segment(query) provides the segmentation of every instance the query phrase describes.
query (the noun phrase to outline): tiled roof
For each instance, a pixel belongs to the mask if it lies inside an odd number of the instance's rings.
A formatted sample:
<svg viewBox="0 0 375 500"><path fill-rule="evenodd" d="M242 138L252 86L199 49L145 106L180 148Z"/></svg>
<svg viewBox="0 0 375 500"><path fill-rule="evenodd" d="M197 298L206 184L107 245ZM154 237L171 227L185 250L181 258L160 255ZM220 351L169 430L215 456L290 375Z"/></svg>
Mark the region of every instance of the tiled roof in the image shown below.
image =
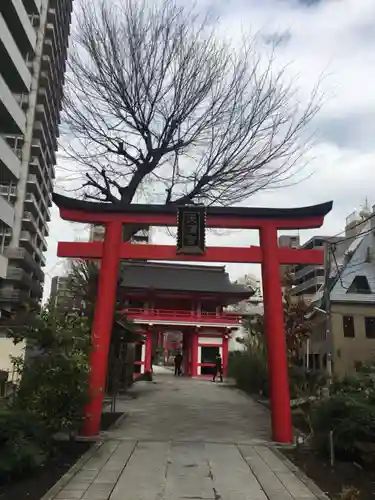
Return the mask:
<svg viewBox="0 0 375 500"><path fill-rule="evenodd" d="M121 286L136 289L149 289L162 290L185 291L224 293L236 295L247 298L253 295L254 291L250 290L242 285L235 284L231 282L228 274L223 266L209 266L187 265L170 264L147 262L127 262L122 264L120 274Z"/></svg>

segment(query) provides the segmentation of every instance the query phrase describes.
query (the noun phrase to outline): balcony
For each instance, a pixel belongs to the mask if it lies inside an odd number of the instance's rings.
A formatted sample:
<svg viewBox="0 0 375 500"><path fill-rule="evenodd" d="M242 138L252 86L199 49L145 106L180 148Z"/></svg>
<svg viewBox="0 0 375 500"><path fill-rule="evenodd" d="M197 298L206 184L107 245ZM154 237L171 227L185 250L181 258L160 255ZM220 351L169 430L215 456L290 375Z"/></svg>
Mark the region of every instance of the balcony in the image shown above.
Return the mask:
<svg viewBox="0 0 375 500"><path fill-rule="evenodd" d="M41 268L30 253L24 248L20 247L16 248L9 248L9 247L5 249L4 254L8 259L10 263L15 262L18 266L23 268L24 270L33 272L40 282L44 282L44 274Z"/></svg>
<svg viewBox="0 0 375 500"><path fill-rule="evenodd" d="M25 206L26 210L32 213L36 218L40 217L44 222L47 221L49 222L51 220L49 210L42 211L40 206L37 201L33 193L28 193L25 198Z"/></svg>
<svg viewBox="0 0 375 500"><path fill-rule="evenodd" d="M10 266L8 266L7 275L7 280L10 281L20 282L28 287L30 287L32 280L28 273L26 273L23 269Z"/></svg>
<svg viewBox="0 0 375 500"><path fill-rule="evenodd" d="M21 245L28 248L26 249L37 254L41 262L41 265L45 266L45 258L43 254L43 250L46 250L46 243L44 237L40 245L37 240L37 236L28 231L21 231L20 240Z"/></svg>
<svg viewBox="0 0 375 500"><path fill-rule="evenodd" d="M51 193L53 192L52 173L51 174L52 167L48 167L43 160L43 165L38 155L36 157L36 149L41 157L41 150L40 150L33 146L34 148L33 155L30 162L29 169L29 173L37 176L45 188L46 192Z"/></svg>
<svg viewBox="0 0 375 500"><path fill-rule="evenodd" d="M13 185L7 184L1 184L0 187L0 196L3 196L5 199L10 200L12 196L13 197L16 196L17 192L17 187Z"/></svg>
<svg viewBox="0 0 375 500"><path fill-rule="evenodd" d="M315 294L320 287L324 284L324 276L315 276L293 287L292 292L293 295L310 295Z"/></svg>
<svg viewBox="0 0 375 500"><path fill-rule="evenodd" d="M58 111L54 100L50 91L49 87L40 87L38 90L38 98L37 102L36 111L38 119L41 119L42 115L46 112L49 118L49 125L48 125L51 129L51 133L54 138L55 142L57 142L57 137L59 137L59 130L58 126L60 123L60 116Z"/></svg>
<svg viewBox="0 0 375 500"><path fill-rule="evenodd" d="M41 9L41 4L42 0L23 0L23 4L24 4L28 14L39 14Z"/></svg>
<svg viewBox="0 0 375 500"><path fill-rule="evenodd" d="M50 146L55 151L57 151L57 141L56 137L57 125L53 113L51 109L48 100L46 103L42 103L37 104L36 109L36 120L42 124L44 131L45 136Z"/></svg>
<svg viewBox="0 0 375 500"><path fill-rule="evenodd" d="M35 279L33 279L31 275L22 269L16 267L8 266L7 277L6 276L7 281L17 283L17 287L32 291L34 295L41 297L43 293L43 288L40 282Z"/></svg>
<svg viewBox="0 0 375 500"><path fill-rule="evenodd" d="M31 86L31 75L24 57L20 51L8 27L2 14L0 14L0 59L2 63L2 73L11 91L21 93L28 92Z"/></svg>
<svg viewBox="0 0 375 500"><path fill-rule="evenodd" d="M20 291L22 290L13 289L15 288L3 287L5 288L0 288L0 302L18 302L24 299L25 295L26 294Z"/></svg>
<svg viewBox="0 0 375 500"><path fill-rule="evenodd" d="M8 259L4 256L5 255L0 254L0 279L5 279L7 274Z"/></svg>
<svg viewBox="0 0 375 500"><path fill-rule="evenodd" d="M41 240L43 252L47 250L47 244L44 236L43 233L34 217L31 212L24 212L23 216L22 225L23 229L24 229L31 232L32 233L37 232L39 239Z"/></svg>
<svg viewBox="0 0 375 500"><path fill-rule="evenodd" d="M1 74L0 75L0 133L7 134L24 134L26 125L26 117L25 115ZM0 61L1 59L1 53L0 55Z"/></svg>
<svg viewBox="0 0 375 500"><path fill-rule="evenodd" d="M322 266L312 265L306 265L302 266L301 264L301 268L294 272L293 276L295 281L300 280L300 279L308 274L318 270L319 269L323 269L323 267Z"/></svg>
<svg viewBox="0 0 375 500"><path fill-rule="evenodd" d="M14 210L13 206L9 204L7 200L0 194L0 225L4 224L10 228L13 224L14 216Z"/></svg>
<svg viewBox="0 0 375 500"><path fill-rule="evenodd" d="M132 308L126 308L121 311L127 318L131 319L136 323L147 323L167 325L183 325L202 326L213 327L217 326L224 327L235 327L241 323L242 316L240 314L232 313L209 313L179 310L154 309Z"/></svg>
<svg viewBox="0 0 375 500"><path fill-rule="evenodd" d="M1 181L11 182L15 182L18 180L21 163L19 159L3 137L0 136L0 161L1 177Z"/></svg>
<svg viewBox="0 0 375 500"><path fill-rule="evenodd" d="M29 174L27 181L27 191L34 194L38 202L42 202L46 211L50 205L51 207L51 194L48 192L43 192L43 187L42 189L41 183L37 176L33 174Z"/></svg>
<svg viewBox="0 0 375 500"><path fill-rule="evenodd" d="M36 41L36 33L31 23L27 12L22 1L23 0L2 0L1 10L4 18L9 28L21 51L24 55L30 52L34 52Z"/></svg>
<svg viewBox="0 0 375 500"><path fill-rule="evenodd" d="M51 136L48 129L48 124L46 120L42 121L44 122L39 121L35 121L34 126L34 137L40 140L41 145L44 151L46 152L51 164L53 165L56 164L56 156L54 147Z"/></svg>

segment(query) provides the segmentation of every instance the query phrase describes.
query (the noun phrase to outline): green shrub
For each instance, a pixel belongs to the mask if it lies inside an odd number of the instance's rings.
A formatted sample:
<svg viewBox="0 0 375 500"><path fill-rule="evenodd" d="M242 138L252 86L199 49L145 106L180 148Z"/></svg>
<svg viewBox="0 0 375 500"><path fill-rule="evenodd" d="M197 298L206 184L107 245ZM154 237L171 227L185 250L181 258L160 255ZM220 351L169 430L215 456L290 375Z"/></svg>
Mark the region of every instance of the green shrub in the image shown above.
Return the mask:
<svg viewBox="0 0 375 500"><path fill-rule="evenodd" d="M368 403L364 397L354 397L344 394L336 394L326 400L323 400L317 404L312 414L312 425L314 432L314 438L315 446L321 451L325 453L329 453L329 434L332 429L335 452L339 458L348 459L356 459L358 456L358 450L357 443L366 442L375 443L375 406Z"/></svg>
<svg viewBox="0 0 375 500"><path fill-rule="evenodd" d="M61 314L55 308L46 308L27 325L14 330L9 333L14 342L26 341L33 355L13 359L15 368L21 377L21 382L14 396L12 404L15 409L31 414L41 421L51 434L58 432L74 433L80 428L83 417L84 406L88 401L88 387L90 336L87 321L83 318Z"/></svg>
<svg viewBox="0 0 375 500"><path fill-rule="evenodd" d="M346 394L360 397L366 400L370 404L375 405L375 380L374 367L370 365L362 364L354 375L347 376L340 380L335 380L332 387L332 394Z"/></svg>
<svg viewBox="0 0 375 500"><path fill-rule="evenodd" d="M228 375L235 380L237 387L251 394L260 394L267 397L269 394L269 384L267 364L265 353L256 349L240 352L234 352L230 354L228 366Z"/></svg>
<svg viewBox="0 0 375 500"><path fill-rule="evenodd" d="M0 483L4 483L12 479L43 465L47 458L48 454L48 435L43 425L31 415L26 413L7 409L2 409L0 412Z"/></svg>

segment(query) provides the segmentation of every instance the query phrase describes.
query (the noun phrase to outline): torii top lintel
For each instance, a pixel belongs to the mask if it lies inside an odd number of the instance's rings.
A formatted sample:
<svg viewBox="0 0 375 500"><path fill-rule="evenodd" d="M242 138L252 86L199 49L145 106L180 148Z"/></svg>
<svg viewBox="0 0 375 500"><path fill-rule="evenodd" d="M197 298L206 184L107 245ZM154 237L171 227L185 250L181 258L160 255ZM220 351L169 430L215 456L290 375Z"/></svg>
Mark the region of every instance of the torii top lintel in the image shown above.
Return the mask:
<svg viewBox="0 0 375 500"><path fill-rule="evenodd" d="M307 207L293 208L234 207L227 207L209 206L206 210L207 217L206 226L213 228L258 229L266 225L272 225L278 229L307 229L321 227L324 221L324 217L332 210L333 201ZM75 199L54 193L53 200L60 210L60 215L63 219L76 222L104 224L114 220L120 221L126 224L134 224L154 226L177 226L177 205L150 205L138 204L124 205L120 203L91 202Z"/></svg>

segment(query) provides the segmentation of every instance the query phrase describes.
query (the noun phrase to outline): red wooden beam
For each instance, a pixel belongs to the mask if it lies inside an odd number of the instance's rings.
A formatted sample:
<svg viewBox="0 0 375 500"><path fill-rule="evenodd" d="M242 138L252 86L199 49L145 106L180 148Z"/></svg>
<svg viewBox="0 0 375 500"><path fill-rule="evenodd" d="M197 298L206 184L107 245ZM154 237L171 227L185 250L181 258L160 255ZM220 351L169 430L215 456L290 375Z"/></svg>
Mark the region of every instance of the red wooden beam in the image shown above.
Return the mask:
<svg viewBox="0 0 375 500"><path fill-rule="evenodd" d="M262 263L262 249L256 246L248 247L211 247L207 248L205 254L200 256L190 255L183 255L176 254L176 247L173 245L147 245L123 243L121 247L120 254L120 259L143 260L186 261L195 262L218 262L247 263ZM59 242L57 253L59 257L64 257L88 259L100 259L102 255L103 242ZM279 264L323 264L324 260L324 255L322 250L314 250L292 249L280 247L278 251L279 259Z"/></svg>
<svg viewBox="0 0 375 500"><path fill-rule="evenodd" d="M240 229L258 229L266 225L271 225L279 229L285 230L292 229L302 229L317 228L321 227L324 221L324 216L312 216L293 219L263 218L255 218L251 217L247 218L230 216L207 215L206 224L207 228ZM155 226L177 226L177 214L149 214L89 212L64 208L60 208L60 218L70 221L86 223L106 223L110 221L120 221L124 224L144 225Z"/></svg>

